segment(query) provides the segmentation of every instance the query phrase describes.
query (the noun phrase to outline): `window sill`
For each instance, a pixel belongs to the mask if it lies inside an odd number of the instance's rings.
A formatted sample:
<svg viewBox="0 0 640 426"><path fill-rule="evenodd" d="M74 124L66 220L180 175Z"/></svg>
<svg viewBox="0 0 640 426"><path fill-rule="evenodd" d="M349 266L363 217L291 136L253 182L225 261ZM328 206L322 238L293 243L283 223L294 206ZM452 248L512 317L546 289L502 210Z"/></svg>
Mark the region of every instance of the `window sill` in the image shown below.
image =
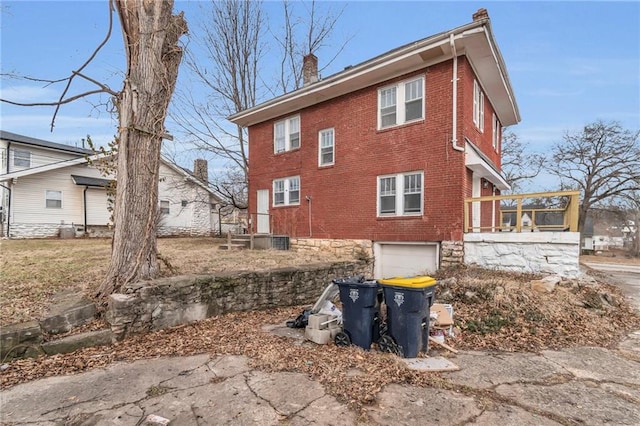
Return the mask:
<svg viewBox="0 0 640 426"><path fill-rule="evenodd" d="M414 219L418 219L423 217L423 213L414 213L416 214L397 215L393 215L377 216L376 219L385 221L386 220L397 220Z"/></svg>
<svg viewBox="0 0 640 426"><path fill-rule="evenodd" d="M272 205L273 208L278 208L278 209L282 208L293 207L299 207L300 205L300 203L296 203L296 204L277 205Z"/></svg>
<svg viewBox="0 0 640 426"><path fill-rule="evenodd" d="M276 152L274 150L274 155L277 156L282 155L293 152L301 150L300 149L300 147L292 149Z"/></svg>
<svg viewBox="0 0 640 426"><path fill-rule="evenodd" d="M410 121L395 125L382 128L378 128L377 131L379 133L387 132L388 131L395 130L399 128L406 127L413 125L423 124L427 121L423 118L419 119Z"/></svg>

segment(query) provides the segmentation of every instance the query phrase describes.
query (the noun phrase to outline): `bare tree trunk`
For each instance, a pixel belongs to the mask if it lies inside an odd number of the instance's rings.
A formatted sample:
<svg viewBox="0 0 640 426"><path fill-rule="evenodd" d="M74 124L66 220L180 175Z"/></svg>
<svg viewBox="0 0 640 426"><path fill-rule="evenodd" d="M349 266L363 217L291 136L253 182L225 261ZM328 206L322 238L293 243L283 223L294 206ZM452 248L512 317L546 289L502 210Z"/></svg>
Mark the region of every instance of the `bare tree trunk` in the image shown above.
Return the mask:
<svg viewBox="0 0 640 426"><path fill-rule="evenodd" d="M120 17L124 37L127 59L127 70L124 86L116 101L119 117L119 130L116 197L114 217L115 229L112 245L111 260L106 277L98 291L98 297L105 297L119 289L123 284L157 277L159 273L156 233L156 215L158 207L158 181L162 140L165 133L164 124L168 106L173 93L183 50L178 44L179 37L187 31L187 25L182 13L172 16L173 1L125 0L113 0Z"/></svg>

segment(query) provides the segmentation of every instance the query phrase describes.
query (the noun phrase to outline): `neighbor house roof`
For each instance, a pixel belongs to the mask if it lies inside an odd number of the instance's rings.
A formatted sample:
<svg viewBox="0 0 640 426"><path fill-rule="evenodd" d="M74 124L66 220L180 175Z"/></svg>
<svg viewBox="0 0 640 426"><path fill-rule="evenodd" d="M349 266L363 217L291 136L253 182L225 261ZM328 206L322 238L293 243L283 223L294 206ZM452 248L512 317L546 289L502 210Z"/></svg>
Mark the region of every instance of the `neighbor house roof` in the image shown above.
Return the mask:
<svg viewBox="0 0 640 426"><path fill-rule="evenodd" d="M95 187L100 187L105 188L112 182L114 182L114 180L99 178L83 176L75 175L70 175L75 184L80 186Z"/></svg>
<svg viewBox="0 0 640 426"><path fill-rule="evenodd" d="M521 121L519 111L505 65L494 38L489 19L477 20L449 31L440 33L395 49L360 64L348 67L344 70L329 77L230 116L229 121L242 126L251 126L337 97L453 58L452 43L458 55L466 55L498 117L503 126L508 126Z"/></svg>
<svg viewBox="0 0 640 426"><path fill-rule="evenodd" d="M69 145L52 142L21 135L6 131L0 130L0 139L12 142L28 145L68 152L76 154L88 155L95 154L91 149L81 148Z"/></svg>

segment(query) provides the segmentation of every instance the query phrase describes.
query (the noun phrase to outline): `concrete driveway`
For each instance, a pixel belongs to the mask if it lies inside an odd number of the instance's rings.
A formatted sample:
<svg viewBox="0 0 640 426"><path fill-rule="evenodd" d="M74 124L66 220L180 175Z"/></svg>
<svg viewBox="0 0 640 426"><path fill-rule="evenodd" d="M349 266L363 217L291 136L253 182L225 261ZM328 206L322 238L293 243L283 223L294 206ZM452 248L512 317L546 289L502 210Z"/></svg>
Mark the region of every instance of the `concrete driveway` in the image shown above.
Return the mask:
<svg viewBox="0 0 640 426"><path fill-rule="evenodd" d="M591 268L608 274L614 279L613 283L617 285L625 295L629 298L636 309L640 310L640 265L635 265L611 263L588 262L584 264Z"/></svg>

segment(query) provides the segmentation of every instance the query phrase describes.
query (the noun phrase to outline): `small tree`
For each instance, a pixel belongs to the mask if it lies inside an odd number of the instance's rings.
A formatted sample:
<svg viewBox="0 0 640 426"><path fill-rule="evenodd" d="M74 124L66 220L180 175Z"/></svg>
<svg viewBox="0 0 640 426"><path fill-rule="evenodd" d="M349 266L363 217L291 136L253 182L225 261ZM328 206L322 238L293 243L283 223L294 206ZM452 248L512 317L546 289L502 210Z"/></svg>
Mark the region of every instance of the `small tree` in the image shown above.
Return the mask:
<svg viewBox="0 0 640 426"><path fill-rule="evenodd" d="M582 199L579 208L579 219L578 226L581 233L583 229L587 214L591 207L606 200L628 194L638 189L638 176L640 176L640 147L639 138L640 132L623 129L619 122L596 122L585 125L582 131L574 133L565 133L563 141L555 144L552 149L552 161L546 167L549 173L559 177L562 189L579 189L582 193Z"/></svg>

